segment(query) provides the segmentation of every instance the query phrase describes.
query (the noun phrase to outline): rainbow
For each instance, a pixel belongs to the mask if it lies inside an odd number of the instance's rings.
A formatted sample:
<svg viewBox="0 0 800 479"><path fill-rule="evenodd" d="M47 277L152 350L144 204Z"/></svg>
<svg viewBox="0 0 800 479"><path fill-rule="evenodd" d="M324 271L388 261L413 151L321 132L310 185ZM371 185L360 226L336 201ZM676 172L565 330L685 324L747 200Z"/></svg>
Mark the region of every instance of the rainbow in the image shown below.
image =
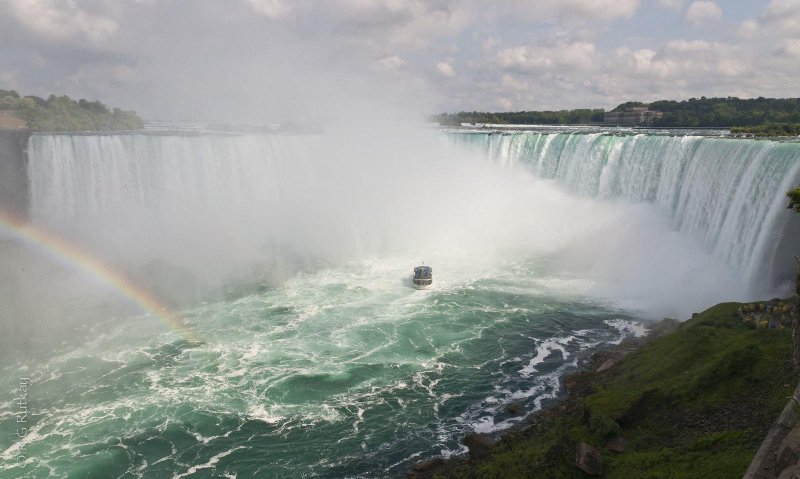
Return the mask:
<svg viewBox="0 0 800 479"><path fill-rule="evenodd" d="M57 260L85 273L116 290L122 296L138 306L142 311L152 315L161 321L169 328L179 334L185 339L192 342L197 342L198 338L192 330L184 323L182 318L173 313L170 308L150 292L135 283L124 273L114 269L97 258L81 250L75 246L44 229L38 228L26 221L18 219L0 210L0 227L8 231L16 238L28 244L32 244L51 255Z"/></svg>

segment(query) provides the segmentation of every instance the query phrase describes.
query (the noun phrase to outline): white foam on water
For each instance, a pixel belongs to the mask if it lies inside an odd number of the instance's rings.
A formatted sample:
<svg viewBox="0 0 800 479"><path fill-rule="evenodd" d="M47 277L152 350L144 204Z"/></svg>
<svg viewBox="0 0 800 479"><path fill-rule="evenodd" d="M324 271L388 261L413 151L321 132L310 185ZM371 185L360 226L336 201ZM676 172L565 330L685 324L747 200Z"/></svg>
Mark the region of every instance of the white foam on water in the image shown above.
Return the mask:
<svg viewBox="0 0 800 479"><path fill-rule="evenodd" d="M202 464L190 467L183 473L174 475L172 479L178 479L189 476L203 469L211 469L215 468L219 460L239 450L248 448L244 446L237 446L212 456L208 461Z"/></svg>
<svg viewBox="0 0 800 479"><path fill-rule="evenodd" d="M271 408L269 408L263 405L253 405L248 408L246 412L247 417L251 419L274 425L279 423L287 419L286 417L273 413Z"/></svg>
<svg viewBox="0 0 800 479"><path fill-rule="evenodd" d="M611 320L604 320L604 323L620 332L620 338L615 341L610 341L614 344L620 344L626 337L633 337L637 338L646 336L649 332L649 331L642 323L634 321L618 319Z"/></svg>
<svg viewBox="0 0 800 479"><path fill-rule="evenodd" d="M557 351L561 354L563 360L567 359L569 354L564 346L575 340L575 336L571 335L570 336L558 338L553 338L542 341L537 347L536 354L525 367L520 370L520 374L523 376L529 376L537 372L536 366L544 362L552 354Z"/></svg>

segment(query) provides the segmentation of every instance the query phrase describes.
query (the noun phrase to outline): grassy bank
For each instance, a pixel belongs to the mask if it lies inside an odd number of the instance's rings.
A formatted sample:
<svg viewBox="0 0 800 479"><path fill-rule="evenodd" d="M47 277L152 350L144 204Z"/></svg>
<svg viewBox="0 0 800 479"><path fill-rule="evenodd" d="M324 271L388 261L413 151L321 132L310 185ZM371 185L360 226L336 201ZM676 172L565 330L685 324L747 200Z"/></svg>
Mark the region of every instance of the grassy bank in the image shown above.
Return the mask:
<svg viewBox="0 0 800 479"><path fill-rule="evenodd" d="M732 134L749 136L764 137L795 137L800 136L800 123L771 123L757 126L732 127L730 130Z"/></svg>
<svg viewBox="0 0 800 479"><path fill-rule="evenodd" d="M794 389L796 378L792 368L790 331L783 329L757 329L743 322L737 314L739 303L725 303L713 307L682 324L675 332L649 342L603 372L588 371L566 378L571 397L559 406L536 417L528 429L507 435L497 444L483 449L473 448L469 459L431 463L412 472L413 477L504 478L527 477L560 478L587 477L575 466L576 448L581 441L598 448L602 456L605 478L651 477L656 478L687 477L729 478L742 476L767 432ZM623 452L612 452L607 446L609 440L621 438L626 442ZM593 363L595 369L609 358L600 354Z"/></svg>

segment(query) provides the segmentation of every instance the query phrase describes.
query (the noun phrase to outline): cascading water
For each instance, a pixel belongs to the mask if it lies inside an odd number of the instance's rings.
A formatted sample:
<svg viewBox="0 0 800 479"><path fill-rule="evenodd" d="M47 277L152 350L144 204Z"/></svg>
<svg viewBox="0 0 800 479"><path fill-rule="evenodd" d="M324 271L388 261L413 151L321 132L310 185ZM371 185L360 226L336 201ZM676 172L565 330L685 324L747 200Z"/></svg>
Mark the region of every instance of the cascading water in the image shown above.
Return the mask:
<svg viewBox="0 0 800 479"><path fill-rule="evenodd" d="M706 248L742 273L758 292L788 278L791 270L789 249L779 247L783 239L796 250L800 247L800 233L796 225L787 225L793 218L785 213L785 192L800 182L800 143L712 138L697 136L636 135L563 133L473 134L453 134L457 141L477 146L502 165L523 164L541 178L551 179L582 195L599 198L652 203L672 218L676 229L702 241Z"/></svg>
<svg viewBox="0 0 800 479"><path fill-rule="evenodd" d="M254 199L277 199L286 194L286 175L307 172L309 158L304 148L313 138L253 136L112 135L94 136L64 135L34 135L29 144L32 212L35 221L58 224L101 212L116 210L127 211L132 205L162 216L185 213L189 205L203 209L229 209L242 207ZM288 184L296 184L291 178Z"/></svg>
<svg viewBox="0 0 800 479"><path fill-rule="evenodd" d="M784 188L798 176L798 144L680 137L585 134L453 135L371 134L360 129L338 135L278 136L165 133L118 135L34 135L29 144L30 217L35 226L70 241L167 298L173 286L218 280L226 292L179 303L177 312L200 340L188 341L165 328L152 313L117 308L118 291L102 289L36 249L0 242L13 253L0 257L0 271L14 288L0 291L1 335L11 337L25 322L32 352L28 357L0 356L0 390L14 391L23 375L30 381L28 434L17 438L14 412L0 411L0 477L39 476L191 477L196 474L235 477L377 477L402 475L416 460L462 452L461 437L471 431L490 433L509 428L523 419L510 404L536 411L562 393L561 376L582 366L593 351L642 333L641 318L684 317L714 302L747 297L737 270L753 274L775 244L797 245L779 212ZM410 286L410 269L422 259L434 267L434 288L420 293ZM236 278L243 271L252 272L241 287ZM530 168L498 168L496 162ZM454 147L453 140L478 149Z"/></svg>

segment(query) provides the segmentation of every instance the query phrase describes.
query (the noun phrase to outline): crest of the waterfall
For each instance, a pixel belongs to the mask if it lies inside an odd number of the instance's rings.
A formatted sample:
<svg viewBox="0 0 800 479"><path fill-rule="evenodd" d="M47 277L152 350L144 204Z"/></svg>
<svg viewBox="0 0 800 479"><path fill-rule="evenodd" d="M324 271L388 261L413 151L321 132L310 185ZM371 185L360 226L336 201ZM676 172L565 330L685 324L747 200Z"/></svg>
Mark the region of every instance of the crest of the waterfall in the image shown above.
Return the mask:
<svg viewBox="0 0 800 479"><path fill-rule="evenodd" d="M754 292L774 291L791 273L791 252L800 251L800 224L785 209L785 192L800 181L800 144L788 142L713 138L694 136L588 134L576 133L545 133L489 134L452 134L454 140L476 146L502 165L520 164L527 167L538 177L554 180L561 186L585 196L653 205L671 220L674 229L701 242L705 249L724 261L745 277Z"/></svg>

